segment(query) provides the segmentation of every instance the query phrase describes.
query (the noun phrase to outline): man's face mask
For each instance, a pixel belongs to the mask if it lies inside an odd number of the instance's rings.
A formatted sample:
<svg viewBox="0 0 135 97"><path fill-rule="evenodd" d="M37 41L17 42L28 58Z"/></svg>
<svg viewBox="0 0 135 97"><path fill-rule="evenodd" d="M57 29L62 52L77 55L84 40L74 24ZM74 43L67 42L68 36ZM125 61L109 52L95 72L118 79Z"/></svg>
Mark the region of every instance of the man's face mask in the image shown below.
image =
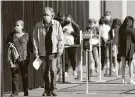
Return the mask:
<svg viewBox="0 0 135 97"><path fill-rule="evenodd" d="M45 10L45 12L43 14L43 19L48 23L50 23L52 19L52 14L50 10Z"/></svg>

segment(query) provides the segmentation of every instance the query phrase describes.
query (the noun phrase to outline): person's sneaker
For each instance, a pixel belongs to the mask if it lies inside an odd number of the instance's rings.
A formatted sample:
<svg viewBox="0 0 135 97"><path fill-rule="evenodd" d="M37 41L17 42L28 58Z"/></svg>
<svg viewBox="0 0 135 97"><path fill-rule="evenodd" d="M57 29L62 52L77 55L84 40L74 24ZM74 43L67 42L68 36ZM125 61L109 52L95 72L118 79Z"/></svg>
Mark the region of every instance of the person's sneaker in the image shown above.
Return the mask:
<svg viewBox="0 0 135 97"><path fill-rule="evenodd" d="M66 71L65 73L65 77L68 77L68 73Z"/></svg>
<svg viewBox="0 0 135 97"><path fill-rule="evenodd" d="M62 80L61 75L59 75L58 78L57 82L61 82Z"/></svg>
<svg viewBox="0 0 135 97"><path fill-rule="evenodd" d="M126 84L125 79L122 79L122 84Z"/></svg>
<svg viewBox="0 0 135 97"><path fill-rule="evenodd" d="M115 72L116 72L115 68L112 68L112 71Z"/></svg>
<svg viewBox="0 0 135 97"><path fill-rule="evenodd" d="M10 97L14 97L19 95L18 94L11 94Z"/></svg>
<svg viewBox="0 0 135 97"><path fill-rule="evenodd" d="M50 92L51 96L57 96L57 94L53 91Z"/></svg>
<svg viewBox="0 0 135 97"><path fill-rule="evenodd" d="M135 85L135 81L132 79L130 79L130 84Z"/></svg>
<svg viewBox="0 0 135 97"><path fill-rule="evenodd" d="M73 74L74 78L77 78L77 72L75 71L73 71Z"/></svg>

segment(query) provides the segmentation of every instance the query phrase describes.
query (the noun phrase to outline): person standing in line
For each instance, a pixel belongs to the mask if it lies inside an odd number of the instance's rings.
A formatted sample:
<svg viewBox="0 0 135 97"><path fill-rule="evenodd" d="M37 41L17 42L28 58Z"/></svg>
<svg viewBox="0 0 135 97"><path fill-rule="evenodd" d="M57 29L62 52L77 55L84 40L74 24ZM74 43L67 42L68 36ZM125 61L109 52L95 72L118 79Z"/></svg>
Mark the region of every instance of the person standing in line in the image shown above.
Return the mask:
<svg viewBox="0 0 135 97"><path fill-rule="evenodd" d="M108 19L107 21L105 17L101 17L99 23L99 32L101 36L101 56L104 56L100 58L103 58L101 59L102 63L102 68L103 70L106 66L106 68L104 76L108 76L109 66L109 47L107 43L109 38L110 25L109 27L108 23Z"/></svg>
<svg viewBox="0 0 135 97"><path fill-rule="evenodd" d="M133 71L133 64L131 64L132 60L133 60L133 56L135 49L135 28L133 28L134 26L134 21L133 17L129 16L127 16L124 21L122 25L120 26L119 33L119 51L122 63L121 72L122 70L122 83L125 84L126 84L125 79L125 75L126 61L129 67L129 68L130 84L134 84L135 86Z"/></svg>
<svg viewBox="0 0 135 97"><path fill-rule="evenodd" d="M35 56L40 58L43 62L43 69L44 67L43 77L45 85L44 89L45 89L42 96L57 96L56 92L55 94L56 84L56 70L57 72L56 66L57 58L61 56L63 52L64 46L64 37L61 25L58 21L54 20L54 10L50 7L45 7L43 10L43 20L42 20L36 24L33 30L33 36L34 52ZM49 77L49 73L50 71L50 75Z"/></svg>
<svg viewBox="0 0 135 97"><path fill-rule="evenodd" d="M113 42L112 43L112 48L110 48L110 51L112 51L112 61L113 65L112 70L117 73L115 74L118 75L118 72L116 70L118 69L116 65L117 64L117 60L116 57L117 59L119 44L118 46L119 42L118 44L119 36L119 27L121 26L121 22L120 19L116 18L113 20L113 21L111 29L109 32L109 41ZM110 57L110 54L109 55ZM119 65L120 65L120 64L119 63ZM115 69L114 70L114 68L115 68Z"/></svg>
<svg viewBox="0 0 135 97"><path fill-rule="evenodd" d="M16 21L14 30L16 31L12 32L11 31L11 36L10 34L7 42L8 44L8 60L11 66L12 74L12 92L11 97L17 96L19 91L19 72L21 72L23 86L24 96L28 96L28 66L30 59L30 50L32 53L33 48L31 47L33 47L30 37L28 33L25 33L24 28L24 22L21 20L17 20L19 21Z"/></svg>
<svg viewBox="0 0 135 97"><path fill-rule="evenodd" d="M80 43L79 36L80 31L79 27L73 20L71 16L72 15L66 15L65 18L64 24L63 26L64 40L65 45L67 45L69 46L65 49L67 53L65 54L68 54L68 57L66 56L65 72L65 74L66 78L68 75L68 67L69 61L70 60L71 65L73 70L73 74L74 78L77 78L76 65L76 47L70 47L70 45L80 44L78 43ZM69 58L69 60L67 59Z"/></svg>
<svg viewBox="0 0 135 97"><path fill-rule="evenodd" d="M62 58L60 57L58 58L57 59L57 80L59 83L62 79ZM62 12L58 12L56 16L53 18L58 21L59 21L62 27L63 27L65 18L65 16Z"/></svg>
<svg viewBox="0 0 135 97"><path fill-rule="evenodd" d="M95 75L93 70L92 72L90 69L90 76L95 76L99 73L99 67L100 63L99 58L98 46L99 48L98 43L95 44L92 44L92 53L93 54L89 53L89 64L90 64L94 63L93 64L95 63L95 70L97 74ZM88 27L86 29L87 32L91 32L92 30L93 37L91 38L98 40L99 38L95 35L99 35L99 32L97 27L96 26L96 20L92 18L90 19L89 19L88 23ZM87 40L86 38L85 42L89 48L89 45L87 44L90 44L90 39Z"/></svg>

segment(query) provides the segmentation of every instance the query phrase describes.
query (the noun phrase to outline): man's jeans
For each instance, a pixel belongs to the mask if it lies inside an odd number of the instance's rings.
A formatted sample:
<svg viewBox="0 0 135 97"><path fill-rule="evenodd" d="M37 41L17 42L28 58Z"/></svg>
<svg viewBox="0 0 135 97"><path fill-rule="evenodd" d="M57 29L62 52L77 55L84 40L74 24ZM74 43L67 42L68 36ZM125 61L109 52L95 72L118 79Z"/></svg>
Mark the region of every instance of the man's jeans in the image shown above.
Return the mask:
<svg viewBox="0 0 135 97"><path fill-rule="evenodd" d="M43 80L44 78L45 87L44 87L46 92L53 91L56 87L56 70L57 70L56 66L57 58L51 60L49 59L49 55L45 56L47 57L43 56L40 57L43 62Z"/></svg>

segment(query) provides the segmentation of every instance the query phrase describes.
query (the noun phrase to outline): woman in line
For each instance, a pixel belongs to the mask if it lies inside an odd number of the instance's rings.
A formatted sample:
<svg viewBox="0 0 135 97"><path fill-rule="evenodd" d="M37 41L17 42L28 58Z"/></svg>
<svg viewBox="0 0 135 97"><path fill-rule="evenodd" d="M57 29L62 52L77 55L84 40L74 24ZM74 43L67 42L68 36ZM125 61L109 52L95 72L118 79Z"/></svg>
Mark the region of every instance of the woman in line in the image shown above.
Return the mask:
<svg viewBox="0 0 135 97"><path fill-rule="evenodd" d="M109 39L110 39L112 43L112 47L109 49L112 50L112 58L113 68L112 66L113 69L112 70L116 72L116 75L118 75L118 71L117 73L118 69L117 65L116 67L117 63L117 59L118 49L119 45L118 45L119 31L119 27L121 26L121 22L120 19L116 18L113 20L113 21L111 29L109 32ZM110 55L109 54L109 56L110 56ZM115 69L114 70L114 68L115 68Z"/></svg>
<svg viewBox="0 0 135 97"><path fill-rule="evenodd" d="M73 75L75 79L77 77L76 66L76 47L70 47L70 45L80 44L78 43L80 43L79 36L80 31L79 27L73 20L71 16L72 15L66 15L65 18L63 28L64 38L65 36L64 40L65 38L65 46L66 44L69 45L66 49L68 56L69 60L70 60L73 71ZM66 61L65 72L66 70L65 74L66 78L68 75L68 65L69 61L67 59Z"/></svg>
<svg viewBox="0 0 135 97"><path fill-rule="evenodd" d="M133 24L134 26L134 21L133 17L129 16L127 16L124 21L122 25L120 26L119 33L119 47L120 45L119 51L122 63L122 69L121 67L122 71L122 82L123 84L127 83L125 81L125 74L126 60L129 67L129 68L130 84L134 84L135 86L133 71L133 64L131 64L132 58L133 60L133 56L135 49L135 43L134 45L135 41L135 29L132 27L134 27Z"/></svg>
<svg viewBox="0 0 135 97"><path fill-rule="evenodd" d="M8 55L8 60L11 66L12 74L12 93L11 97L17 96L19 91L19 72L21 72L23 87L24 92L24 96L28 96L28 66L30 58L30 51L32 51L32 43L30 39L30 37L28 33L25 33L24 28L24 22L21 20L17 20L19 21L16 21L14 29L16 31L11 32L11 35L9 37L7 42L9 46L11 49L12 50L14 45L15 50L16 48L16 53L18 53L19 57L17 58L16 59L16 60L12 57L11 56L16 56L16 54L12 55L14 54L10 53L10 54L8 53L9 57Z"/></svg>
<svg viewBox="0 0 135 97"><path fill-rule="evenodd" d="M107 43L109 39L109 35L110 27L108 24L108 21L104 16L100 18L99 25L99 32L101 35L101 56L103 56L101 59L102 67L102 71L106 66L105 75L106 76L110 75L108 74L109 68L109 45Z"/></svg>

